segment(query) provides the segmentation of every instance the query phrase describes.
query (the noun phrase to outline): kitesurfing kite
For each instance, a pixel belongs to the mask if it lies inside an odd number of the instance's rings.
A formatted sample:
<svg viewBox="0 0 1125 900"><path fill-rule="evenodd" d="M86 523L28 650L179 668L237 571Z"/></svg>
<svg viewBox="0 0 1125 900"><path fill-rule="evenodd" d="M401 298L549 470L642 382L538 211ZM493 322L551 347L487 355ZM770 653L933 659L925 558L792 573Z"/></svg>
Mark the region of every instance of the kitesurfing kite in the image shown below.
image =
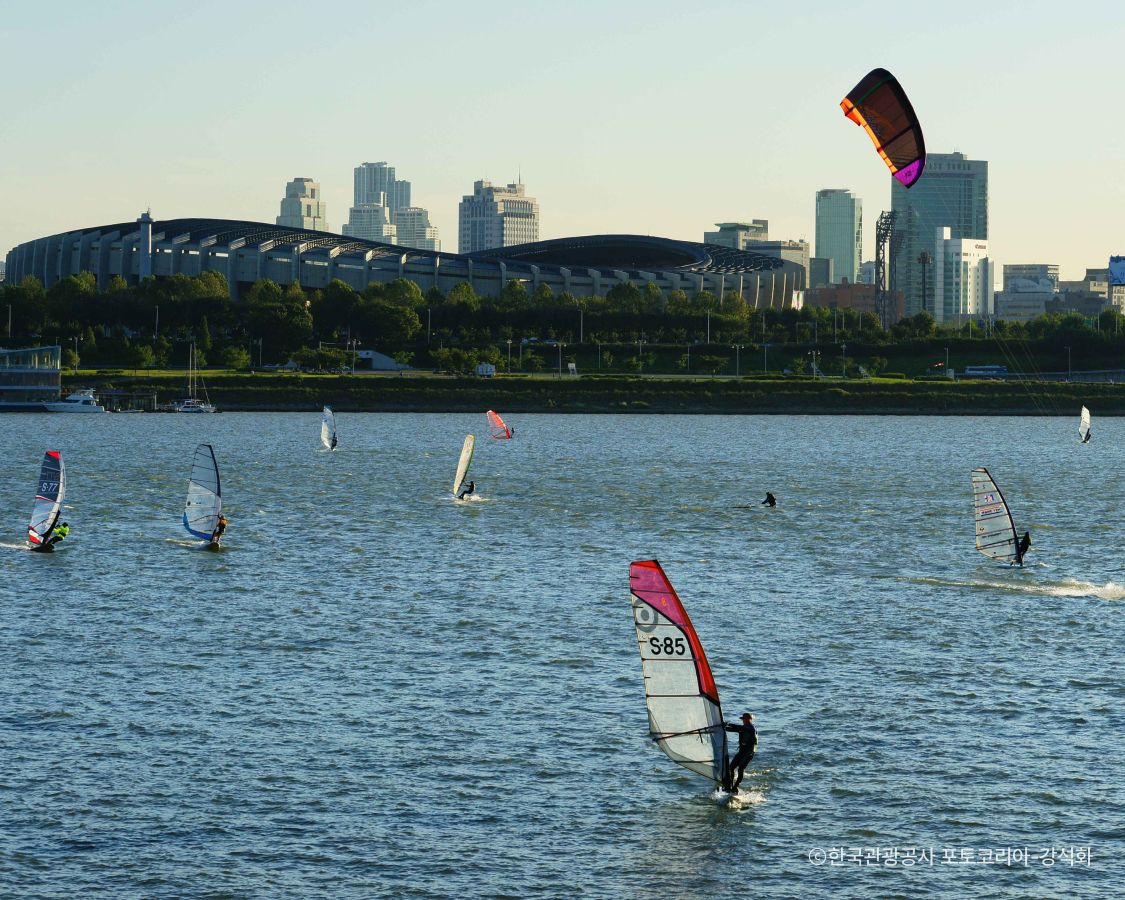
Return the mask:
<svg viewBox="0 0 1125 900"><path fill-rule="evenodd" d="M36 495L28 528L28 542L32 550L50 553L54 548L54 544L51 540L52 534L58 523L65 492L65 471L60 452L56 450L47 450L43 458Z"/></svg>
<svg viewBox="0 0 1125 900"><path fill-rule="evenodd" d="M1092 435L1091 428L1091 419L1089 410L1084 406L1081 407L1079 430L1081 443L1089 443Z"/></svg>
<svg viewBox="0 0 1125 900"><path fill-rule="evenodd" d="M183 525L192 536L207 542L211 549L218 549L219 544L216 535L222 508L221 487L217 463L212 446L202 442L195 449L183 516Z"/></svg>
<svg viewBox="0 0 1125 900"><path fill-rule="evenodd" d="M510 439L513 434L512 428L508 427L498 413L492 410L487 410L486 415L489 424L491 437L495 439Z"/></svg>
<svg viewBox="0 0 1125 900"><path fill-rule="evenodd" d="M681 602L659 563L650 560L632 562L629 573L633 613L643 672L651 739L675 762L713 781L720 789L724 784L727 766L726 736L718 691L701 643Z"/></svg>
<svg viewBox="0 0 1125 900"><path fill-rule="evenodd" d="M971 471L971 479L973 491L976 549L985 556L1011 564L1023 565L1023 556L1027 548L1019 536L1007 503L988 470L982 467ZM1025 534L1025 539L1030 546L1029 535Z"/></svg>
<svg viewBox="0 0 1125 900"><path fill-rule="evenodd" d="M848 94L840 104L846 116L866 130L875 147L895 178L907 188L916 183L922 175L926 157L923 135L914 109L897 79L885 69L877 68L868 73Z"/></svg>

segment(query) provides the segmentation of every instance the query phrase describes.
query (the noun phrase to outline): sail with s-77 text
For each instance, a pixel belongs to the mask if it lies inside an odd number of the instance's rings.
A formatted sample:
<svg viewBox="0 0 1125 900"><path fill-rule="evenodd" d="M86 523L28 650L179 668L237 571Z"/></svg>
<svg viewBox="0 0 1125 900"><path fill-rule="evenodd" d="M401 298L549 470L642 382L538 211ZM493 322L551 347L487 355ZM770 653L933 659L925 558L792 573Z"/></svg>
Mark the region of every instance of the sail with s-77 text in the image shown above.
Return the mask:
<svg viewBox="0 0 1125 900"><path fill-rule="evenodd" d="M35 499L28 527L28 543L34 549L52 549L50 545L51 534L58 522L65 494L65 469L59 450L47 450L43 457Z"/></svg>
<svg viewBox="0 0 1125 900"><path fill-rule="evenodd" d="M202 540L211 541L217 526L222 506L220 478L217 463L212 446L202 442L197 447L194 454L183 517L184 528L193 536Z"/></svg>
<svg viewBox="0 0 1125 900"><path fill-rule="evenodd" d="M659 563L654 560L632 562L629 572L633 616L641 658L651 739L675 762L722 785L727 764L726 736L718 691L702 645L684 607Z"/></svg>
<svg viewBox="0 0 1125 900"><path fill-rule="evenodd" d="M1008 505L988 470L982 467L971 471L973 494L976 549L985 556L1005 562L1020 563L1018 535Z"/></svg>

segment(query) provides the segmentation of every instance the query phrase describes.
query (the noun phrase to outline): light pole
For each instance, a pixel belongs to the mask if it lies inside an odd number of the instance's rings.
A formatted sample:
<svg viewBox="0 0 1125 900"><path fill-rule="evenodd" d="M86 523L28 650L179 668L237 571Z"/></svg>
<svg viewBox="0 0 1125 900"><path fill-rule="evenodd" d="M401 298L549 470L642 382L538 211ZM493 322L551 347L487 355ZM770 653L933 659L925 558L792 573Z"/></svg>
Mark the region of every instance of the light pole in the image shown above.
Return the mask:
<svg viewBox="0 0 1125 900"><path fill-rule="evenodd" d="M740 351L744 346L736 343L733 347L736 351L736 377L740 377Z"/></svg>
<svg viewBox="0 0 1125 900"><path fill-rule="evenodd" d="M558 344L558 375L560 379L562 372L561 367L561 354L564 344L560 341Z"/></svg>
<svg viewBox="0 0 1125 900"><path fill-rule="evenodd" d="M947 347L943 349L945 349L945 372L948 373L949 369L949 348Z"/></svg>
<svg viewBox="0 0 1125 900"><path fill-rule="evenodd" d="M814 381L818 378L818 372L817 359L819 352L815 350L809 352L812 358L813 372Z"/></svg>
<svg viewBox="0 0 1125 900"><path fill-rule="evenodd" d="M1071 379L1071 346L1066 346L1068 357L1068 370L1067 381L1069 382Z"/></svg>
<svg viewBox="0 0 1125 900"><path fill-rule="evenodd" d="M584 344L584 310L580 306L579 310L580 314L580 331L579 344Z"/></svg>
<svg viewBox="0 0 1125 900"><path fill-rule="evenodd" d="M78 366L78 347L79 337L74 335L73 340L74 342L75 360L74 370L77 374Z"/></svg>
<svg viewBox="0 0 1125 900"><path fill-rule="evenodd" d="M12 335L12 305L8 303L8 311L7 334L8 338L10 339Z"/></svg>
<svg viewBox="0 0 1125 900"><path fill-rule="evenodd" d="M641 335L638 339L638 353L637 357L638 365L638 373L642 371L643 367L642 358L642 348L644 341L643 331Z"/></svg>
<svg viewBox="0 0 1125 900"><path fill-rule="evenodd" d="M427 306L427 345L429 345L431 340L431 308Z"/></svg>
<svg viewBox="0 0 1125 900"><path fill-rule="evenodd" d="M687 345L687 364L686 371L689 376L691 375L691 361L690 357L691 351L691 345L690 341Z"/></svg>
<svg viewBox="0 0 1125 900"><path fill-rule="evenodd" d="M842 343L841 346L842 370L842 374L841 375L842 379L846 379L846 343Z"/></svg>
<svg viewBox="0 0 1125 900"><path fill-rule="evenodd" d="M507 347L507 366L508 374L512 373L511 372L511 349L512 339L506 339Z"/></svg>
<svg viewBox="0 0 1125 900"><path fill-rule="evenodd" d="M351 372L354 376L355 371L356 349L358 341L356 339L352 339L349 343L351 344L352 353L352 357Z"/></svg>
<svg viewBox="0 0 1125 900"><path fill-rule="evenodd" d="M709 346L711 342L710 337L710 308L708 308L707 313L706 336L706 342Z"/></svg>
<svg viewBox="0 0 1125 900"><path fill-rule="evenodd" d="M763 342L762 346L763 352L763 368L764 374L768 374L768 343Z"/></svg>
<svg viewBox="0 0 1125 900"><path fill-rule="evenodd" d="M155 310L154 337L154 342L158 339L159 323L159 305L155 305Z"/></svg>

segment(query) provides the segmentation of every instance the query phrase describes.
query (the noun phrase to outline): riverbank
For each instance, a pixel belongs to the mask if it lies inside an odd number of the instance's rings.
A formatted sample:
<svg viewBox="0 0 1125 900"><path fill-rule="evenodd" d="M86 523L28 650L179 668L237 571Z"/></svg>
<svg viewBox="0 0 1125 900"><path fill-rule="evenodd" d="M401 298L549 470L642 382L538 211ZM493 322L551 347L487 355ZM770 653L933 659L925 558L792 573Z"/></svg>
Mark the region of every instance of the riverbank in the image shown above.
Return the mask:
<svg viewBox="0 0 1125 900"><path fill-rule="evenodd" d="M243 373L205 377L210 400L222 411L308 411L327 404L342 412L479 412L491 407L509 412L727 414L1036 415L1076 415L1081 404L1094 409L1097 415L1125 415L1125 385L1106 383L1005 381L872 379L854 380L771 377L724 378L639 376L532 377L524 376L480 378L421 375L334 375ZM81 373L63 378L65 387L84 386L154 395L159 405L183 396L183 375L130 375L115 373Z"/></svg>

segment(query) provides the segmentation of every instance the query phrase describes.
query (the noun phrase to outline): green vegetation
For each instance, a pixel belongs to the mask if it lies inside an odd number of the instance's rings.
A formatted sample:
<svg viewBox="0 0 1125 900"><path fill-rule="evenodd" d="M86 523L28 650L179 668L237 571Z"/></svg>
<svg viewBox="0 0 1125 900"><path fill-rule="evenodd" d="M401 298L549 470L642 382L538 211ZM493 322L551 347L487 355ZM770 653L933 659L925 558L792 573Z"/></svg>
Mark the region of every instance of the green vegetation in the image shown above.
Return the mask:
<svg viewBox="0 0 1125 900"><path fill-rule="evenodd" d="M124 369L185 367L191 342L196 344L200 365L244 369L294 360L304 368L335 370L350 365L352 348L374 349L423 370L467 374L486 361L505 374L565 372L572 362L582 374L619 374L720 376L786 373L794 377L818 371L831 376L886 375L911 379L971 365L1000 364L1023 374L1118 368L1125 345L1121 314L1109 309L1092 321L1075 314L1050 314L1025 325L999 322L986 334L975 324L939 329L927 312L915 315L884 331L872 314L827 309L757 310L742 295L674 292L665 299L653 285L616 284L605 297L577 297L541 286L531 293L520 281L510 281L496 298L480 296L465 282L444 293L433 288L424 295L414 283L403 279L355 291L339 280L316 292L263 280L244 288L241 299L231 300L226 280L218 273L151 279L132 287L116 276L101 291L87 272L61 280L47 291L35 278L0 286L0 304L11 306L12 347L51 342L68 348L64 365Z"/></svg>

